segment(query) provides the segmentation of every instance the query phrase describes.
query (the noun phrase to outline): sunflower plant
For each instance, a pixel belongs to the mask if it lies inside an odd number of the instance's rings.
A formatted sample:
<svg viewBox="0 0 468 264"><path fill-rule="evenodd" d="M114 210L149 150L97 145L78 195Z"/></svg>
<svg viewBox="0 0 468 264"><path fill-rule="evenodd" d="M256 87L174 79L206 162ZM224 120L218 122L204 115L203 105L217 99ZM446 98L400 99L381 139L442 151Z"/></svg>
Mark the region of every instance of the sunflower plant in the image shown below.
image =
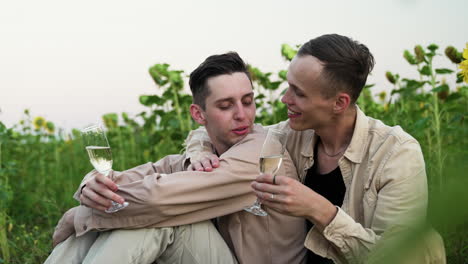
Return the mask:
<svg viewBox="0 0 468 264"><path fill-rule="evenodd" d="M460 75L462 75L465 83L468 83L468 43L466 43L466 47L463 52L463 58L464 60L460 62L459 69L461 69Z"/></svg>

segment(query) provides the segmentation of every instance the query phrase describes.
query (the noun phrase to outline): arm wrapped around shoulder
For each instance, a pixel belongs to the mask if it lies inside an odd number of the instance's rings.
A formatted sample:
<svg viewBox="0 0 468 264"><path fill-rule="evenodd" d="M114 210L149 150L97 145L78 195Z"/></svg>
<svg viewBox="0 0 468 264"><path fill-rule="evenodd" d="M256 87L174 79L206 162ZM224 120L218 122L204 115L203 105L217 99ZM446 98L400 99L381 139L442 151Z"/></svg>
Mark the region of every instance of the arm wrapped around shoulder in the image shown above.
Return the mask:
<svg viewBox="0 0 468 264"><path fill-rule="evenodd" d="M202 153L212 153L212 146L211 141L209 137L205 128L203 127L199 127L199 128L190 132L187 138L184 143L186 152L186 155L190 158L194 158L201 154Z"/></svg>

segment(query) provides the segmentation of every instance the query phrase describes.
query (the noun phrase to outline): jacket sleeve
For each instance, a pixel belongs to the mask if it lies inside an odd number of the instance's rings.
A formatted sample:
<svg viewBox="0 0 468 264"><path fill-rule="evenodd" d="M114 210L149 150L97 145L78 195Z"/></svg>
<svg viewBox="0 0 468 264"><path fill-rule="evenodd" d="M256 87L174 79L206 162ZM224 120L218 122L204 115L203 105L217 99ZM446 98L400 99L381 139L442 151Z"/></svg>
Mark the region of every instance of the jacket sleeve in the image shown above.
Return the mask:
<svg viewBox="0 0 468 264"><path fill-rule="evenodd" d="M53 235L53 247L54 247L65 240L71 235L75 233L74 226L74 218L77 207L73 207L66 212L59 221L56 227L55 228Z"/></svg>
<svg viewBox="0 0 468 264"><path fill-rule="evenodd" d="M175 171L180 171L186 168L186 157L182 155L169 155L164 158L154 163L149 162L145 164L137 166L131 169L122 172L116 171L112 171L109 175L110 178L119 185L143 179L146 176L155 173L171 173ZM87 174L86 174L78 188L73 196L78 202L81 191L85 184L98 174L97 170L93 170Z"/></svg>
<svg viewBox="0 0 468 264"><path fill-rule="evenodd" d="M376 173L381 175L375 177L377 189L376 206L372 219L371 228L365 228L351 217L339 208L336 216L324 230L322 235L334 246L334 250L338 250L346 261L343 263L361 263L363 256L366 256L379 240L383 232L393 226L402 226L402 230L421 223L425 218L427 203L427 182L424 162L420 146L414 139L394 146ZM313 229L309 233L306 243L306 247L313 248L313 244L309 243L319 232Z"/></svg>
<svg viewBox="0 0 468 264"><path fill-rule="evenodd" d="M210 139L204 127L200 127L195 130L191 131L186 139L184 144L185 144L187 159L199 160L206 153L213 153L213 147ZM274 128L286 131L290 131L289 126L287 121L284 121L277 124L272 125L263 127L265 129Z"/></svg>
<svg viewBox="0 0 468 264"><path fill-rule="evenodd" d="M205 154L210 153L208 154L213 154L213 147L210 139L205 128L204 127L200 127L195 130L192 130L189 134L184 143L185 147L185 152L188 160L201 160Z"/></svg>
<svg viewBox="0 0 468 264"><path fill-rule="evenodd" d="M167 174L155 172L147 175L136 181L120 184L118 192L129 203L128 207L113 214L107 214L99 211L81 207L80 212L81 217L75 219L75 226L78 235L90 229L98 229L133 228L175 226L197 222L236 212L255 201L255 196L249 184L259 175L258 166L259 154L263 140L255 139L246 140L225 152L220 158L220 167L211 172L183 171Z"/></svg>

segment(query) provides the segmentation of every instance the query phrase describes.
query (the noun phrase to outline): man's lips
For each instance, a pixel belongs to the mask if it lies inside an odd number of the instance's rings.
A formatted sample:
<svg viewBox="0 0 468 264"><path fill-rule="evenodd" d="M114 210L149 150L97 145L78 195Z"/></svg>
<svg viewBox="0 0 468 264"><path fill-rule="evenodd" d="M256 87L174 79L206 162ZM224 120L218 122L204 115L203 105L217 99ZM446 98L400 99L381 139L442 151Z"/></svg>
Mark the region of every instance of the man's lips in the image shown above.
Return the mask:
<svg viewBox="0 0 468 264"><path fill-rule="evenodd" d="M243 127L239 127L232 130L232 132L236 134L237 135L245 135L247 132L248 134L249 128L248 126L241 126Z"/></svg>
<svg viewBox="0 0 468 264"><path fill-rule="evenodd" d="M287 113L289 118L295 118L301 115L301 113L292 111L293 110L288 109L288 112Z"/></svg>

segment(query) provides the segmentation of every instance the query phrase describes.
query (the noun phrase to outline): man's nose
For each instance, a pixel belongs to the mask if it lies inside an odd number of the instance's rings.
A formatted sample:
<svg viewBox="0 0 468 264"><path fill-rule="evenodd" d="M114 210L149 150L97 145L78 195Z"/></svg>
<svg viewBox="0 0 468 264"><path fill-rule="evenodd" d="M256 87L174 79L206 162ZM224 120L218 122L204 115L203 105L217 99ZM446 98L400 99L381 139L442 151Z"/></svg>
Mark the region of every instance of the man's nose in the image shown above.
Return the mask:
<svg viewBox="0 0 468 264"><path fill-rule="evenodd" d="M291 104L290 88L287 88L287 89L284 95L282 96L281 101L282 103L287 104Z"/></svg>
<svg viewBox="0 0 468 264"><path fill-rule="evenodd" d="M238 120L242 120L245 119L246 115L245 109L244 109L243 105L237 105L236 108L234 115L234 119Z"/></svg>

